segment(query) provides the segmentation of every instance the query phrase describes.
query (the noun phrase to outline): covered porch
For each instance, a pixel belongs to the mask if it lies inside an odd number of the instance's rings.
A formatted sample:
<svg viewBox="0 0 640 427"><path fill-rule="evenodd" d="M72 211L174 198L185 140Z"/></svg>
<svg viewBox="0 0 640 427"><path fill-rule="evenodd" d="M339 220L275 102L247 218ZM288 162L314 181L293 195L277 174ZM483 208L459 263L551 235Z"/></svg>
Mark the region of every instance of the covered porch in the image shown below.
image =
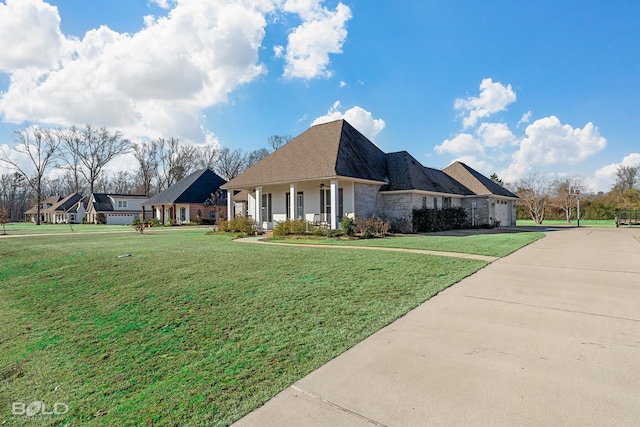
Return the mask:
<svg viewBox="0 0 640 427"><path fill-rule="evenodd" d="M327 226L332 229L338 229L340 225L340 219L344 216L354 217L356 209L356 203L355 199L357 182L351 180L335 178L331 179L321 179L269 185L264 185L248 188L229 188L228 191L237 191L246 190L248 194L247 207L248 216L255 221L260 230L270 230L280 221L302 219L310 223ZM229 218L242 215L236 208L232 198L227 198L227 214Z"/></svg>

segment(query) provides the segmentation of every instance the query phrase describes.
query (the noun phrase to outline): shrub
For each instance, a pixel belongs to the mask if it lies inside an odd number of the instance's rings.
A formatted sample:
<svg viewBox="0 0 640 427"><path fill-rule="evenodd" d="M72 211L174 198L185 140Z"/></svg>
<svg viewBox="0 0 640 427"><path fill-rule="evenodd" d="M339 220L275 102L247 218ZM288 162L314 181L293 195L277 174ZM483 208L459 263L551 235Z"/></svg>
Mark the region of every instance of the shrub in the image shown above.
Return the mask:
<svg viewBox="0 0 640 427"><path fill-rule="evenodd" d="M274 227L273 232L273 237L280 237L290 235L302 235L307 233L309 227L307 222L303 219L293 220L287 219L287 220L278 222Z"/></svg>
<svg viewBox="0 0 640 427"><path fill-rule="evenodd" d="M236 217L229 220L221 220L217 222L218 227L218 231L236 233L242 233L248 235L256 233L257 228L255 223L252 219L244 217Z"/></svg>
<svg viewBox="0 0 640 427"><path fill-rule="evenodd" d="M349 217L345 216L340 220L340 223L343 231L346 235L351 237L354 236L355 232L355 220Z"/></svg>
<svg viewBox="0 0 640 427"><path fill-rule="evenodd" d="M413 214L413 228L415 232L432 232L459 229L463 228L467 221L467 215L465 210L459 206L454 208L436 209L414 209Z"/></svg>
<svg viewBox="0 0 640 427"><path fill-rule="evenodd" d="M153 219L149 221L149 222L151 226L158 226L162 225L162 221L156 218Z"/></svg>
<svg viewBox="0 0 640 427"><path fill-rule="evenodd" d="M195 225L201 225L202 223L202 219L200 215L199 214L192 218L191 222ZM200 212L199 209L198 212Z"/></svg>
<svg viewBox="0 0 640 427"><path fill-rule="evenodd" d="M145 224L141 219L137 218L135 218L132 223L132 225L136 231L140 232L141 234L145 232L144 231Z"/></svg>
<svg viewBox="0 0 640 427"><path fill-rule="evenodd" d="M99 224L106 224L106 218L104 214L102 213L97 213L96 216L96 223Z"/></svg>
<svg viewBox="0 0 640 427"><path fill-rule="evenodd" d="M389 234L390 228L390 223L376 217L369 217L362 219L356 219L355 224L355 233L359 234L361 238L384 237Z"/></svg>

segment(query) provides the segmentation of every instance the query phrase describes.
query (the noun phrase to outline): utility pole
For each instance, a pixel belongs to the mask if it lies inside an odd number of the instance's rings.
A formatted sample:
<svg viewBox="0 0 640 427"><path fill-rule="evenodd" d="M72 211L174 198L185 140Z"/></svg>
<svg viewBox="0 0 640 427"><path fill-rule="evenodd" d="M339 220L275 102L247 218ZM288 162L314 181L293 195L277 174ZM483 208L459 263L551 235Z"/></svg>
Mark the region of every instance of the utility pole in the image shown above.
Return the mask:
<svg viewBox="0 0 640 427"><path fill-rule="evenodd" d="M580 227L580 189L576 189L575 192L577 200L577 226Z"/></svg>

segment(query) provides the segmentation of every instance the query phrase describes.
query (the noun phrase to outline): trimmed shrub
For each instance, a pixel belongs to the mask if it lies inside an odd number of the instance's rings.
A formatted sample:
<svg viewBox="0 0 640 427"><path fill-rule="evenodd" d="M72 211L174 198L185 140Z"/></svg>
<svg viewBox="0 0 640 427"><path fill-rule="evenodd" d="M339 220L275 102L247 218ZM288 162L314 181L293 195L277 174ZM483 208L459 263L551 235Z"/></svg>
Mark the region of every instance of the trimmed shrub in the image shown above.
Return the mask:
<svg viewBox="0 0 640 427"><path fill-rule="evenodd" d="M294 220L286 219L285 221L281 221L276 224L273 229L273 237L280 237L290 235L303 235L307 233L309 228L307 222L303 219Z"/></svg>
<svg viewBox="0 0 640 427"><path fill-rule="evenodd" d="M376 217L370 217L362 219L356 218L354 231L362 238L368 239L374 237L384 237L389 234L390 228L390 223Z"/></svg>
<svg viewBox="0 0 640 427"><path fill-rule="evenodd" d="M236 233L242 233L248 235L255 234L257 228L255 223L252 219L244 217L236 217L229 220L221 220L217 222L218 227L218 231Z"/></svg>
<svg viewBox="0 0 640 427"><path fill-rule="evenodd" d="M351 217L344 216L340 221L341 226L343 231L346 235L351 237L355 235L355 223L354 219L350 218Z"/></svg>
<svg viewBox="0 0 640 427"><path fill-rule="evenodd" d="M463 228L467 222L467 215L465 210L459 206L454 208L436 209L414 209L413 214L413 228L415 232L431 232L453 230Z"/></svg>

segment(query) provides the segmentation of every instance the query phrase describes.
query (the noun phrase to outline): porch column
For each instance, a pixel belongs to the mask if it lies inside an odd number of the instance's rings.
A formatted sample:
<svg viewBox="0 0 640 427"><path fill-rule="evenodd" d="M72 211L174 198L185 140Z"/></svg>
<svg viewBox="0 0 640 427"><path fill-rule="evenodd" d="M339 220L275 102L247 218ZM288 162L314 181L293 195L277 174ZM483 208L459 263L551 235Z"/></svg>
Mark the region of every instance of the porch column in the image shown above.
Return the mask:
<svg viewBox="0 0 640 427"><path fill-rule="evenodd" d="M166 206L162 205L162 218L161 218L163 226L165 223L165 207Z"/></svg>
<svg viewBox="0 0 640 427"><path fill-rule="evenodd" d="M338 229L338 220L337 216L338 212L338 180L331 180L330 184L331 192L331 222L330 220L331 229Z"/></svg>
<svg viewBox="0 0 640 427"><path fill-rule="evenodd" d="M231 220L234 217L233 212L233 198L234 190L232 189L227 189L227 220Z"/></svg>
<svg viewBox="0 0 640 427"><path fill-rule="evenodd" d="M290 218L292 221L296 219L296 208L297 210L296 201L297 200L296 193L296 184L292 183L290 185L290 198L289 202L290 208Z"/></svg>
<svg viewBox="0 0 640 427"><path fill-rule="evenodd" d="M174 223L177 223L177 217L176 206L177 205L173 204L172 209L172 218Z"/></svg>
<svg viewBox="0 0 640 427"><path fill-rule="evenodd" d="M259 231L262 231L262 227L263 223L262 218L262 185L255 188L256 201L255 204L255 215L254 217Z"/></svg>

